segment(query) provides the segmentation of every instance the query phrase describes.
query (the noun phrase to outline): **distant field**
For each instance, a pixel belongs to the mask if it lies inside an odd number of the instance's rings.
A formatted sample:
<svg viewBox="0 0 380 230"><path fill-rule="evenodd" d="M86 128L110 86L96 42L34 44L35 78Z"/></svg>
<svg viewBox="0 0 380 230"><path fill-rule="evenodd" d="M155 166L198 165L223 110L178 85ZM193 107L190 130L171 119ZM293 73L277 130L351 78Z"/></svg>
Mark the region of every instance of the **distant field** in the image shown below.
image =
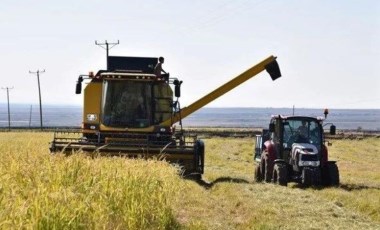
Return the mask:
<svg viewBox="0 0 380 230"><path fill-rule="evenodd" d="M206 163L204 181L198 182L181 179L177 174L177 169L163 162L101 157L92 158L79 154L68 157L61 155L51 155L48 151L48 143L52 137L52 133L25 132L9 133L0 133L0 229L22 228L69 229L231 229L328 229L380 229L380 138L369 138L349 140L334 140L330 149L330 158L337 160L341 175L341 186L337 188L311 188L303 189L292 183L286 188L270 184L253 183L253 162L252 158L253 144L252 138L213 138L205 139L206 149Z"/></svg>

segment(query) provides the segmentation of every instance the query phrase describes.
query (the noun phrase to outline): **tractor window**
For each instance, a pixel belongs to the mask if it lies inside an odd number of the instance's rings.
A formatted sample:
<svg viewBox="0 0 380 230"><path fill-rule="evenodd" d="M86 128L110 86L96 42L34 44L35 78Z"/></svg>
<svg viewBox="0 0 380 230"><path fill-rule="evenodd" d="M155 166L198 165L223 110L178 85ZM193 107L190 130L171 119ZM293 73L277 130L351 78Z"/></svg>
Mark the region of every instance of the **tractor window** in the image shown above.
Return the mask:
<svg viewBox="0 0 380 230"><path fill-rule="evenodd" d="M307 143L316 145L318 149L320 145L322 140L320 126L317 121L303 120L289 120L286 122L284 122L284 133L283 131L284 147L287 148L291 148L292 144L295 143Z"/></svg>
<svg viewBox="0 0 380 230"><path fill-rule="evenodd" d="M103 87L102 112L102 121L104 125L113 127L134 128L141 128L150 126L152 118L151 105L152 100L151 97L151 85L146 82L131 81L111 80L105 80Z"/></svg>

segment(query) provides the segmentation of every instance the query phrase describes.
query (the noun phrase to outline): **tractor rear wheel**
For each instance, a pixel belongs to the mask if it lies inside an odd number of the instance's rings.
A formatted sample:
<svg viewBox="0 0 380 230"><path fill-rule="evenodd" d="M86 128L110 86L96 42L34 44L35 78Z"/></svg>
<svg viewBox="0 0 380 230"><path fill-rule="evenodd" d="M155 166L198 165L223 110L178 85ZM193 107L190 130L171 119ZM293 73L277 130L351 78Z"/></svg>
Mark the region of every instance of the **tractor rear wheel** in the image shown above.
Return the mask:
<svg viewBox="0 0 380 230"><path fill-rule="evenodd" d="M273 182L276 184L283 186L287 186L288 181L287 178L287 169L286 165L282 164L276 164L274 165L273 174Z"/></svg>
<svg viewBox="0 0 380 230"><path fill-rule="evenodd" d="M255 182L262 182L263 180L264 179L262 174L261 173L261 169L260 165L262 164L257 164L255 168L254 176Z"/></svg>

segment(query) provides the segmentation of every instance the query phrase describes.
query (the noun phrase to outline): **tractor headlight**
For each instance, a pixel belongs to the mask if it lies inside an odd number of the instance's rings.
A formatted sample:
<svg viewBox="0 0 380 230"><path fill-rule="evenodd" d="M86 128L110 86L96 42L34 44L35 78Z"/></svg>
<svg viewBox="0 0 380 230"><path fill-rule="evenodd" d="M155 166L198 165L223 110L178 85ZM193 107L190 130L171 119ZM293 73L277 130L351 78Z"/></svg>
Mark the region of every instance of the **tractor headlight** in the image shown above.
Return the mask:
<svg viewBox="0 0 380 230"><path fill-rule="evenodd" d="M96 121L97 119L97 115L95 114L87 114L86 118L87 116L87 121Z"/></svg>
<svg viewBox="0 0 380 230"><path fill-rule="evenodd" d="M306 166L317 167L321 164L320 163L319 161L299 161L299 166L304 167Z"/></svg>

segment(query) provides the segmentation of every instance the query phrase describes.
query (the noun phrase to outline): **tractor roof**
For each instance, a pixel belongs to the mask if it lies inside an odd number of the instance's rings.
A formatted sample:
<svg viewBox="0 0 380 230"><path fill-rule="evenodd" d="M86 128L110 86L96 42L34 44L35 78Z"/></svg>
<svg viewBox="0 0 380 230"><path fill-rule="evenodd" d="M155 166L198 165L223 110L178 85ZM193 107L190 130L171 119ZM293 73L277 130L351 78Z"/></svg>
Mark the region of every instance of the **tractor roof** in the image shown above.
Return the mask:
<svg viewBox="0 0 380 230"><path fill-rule="evenodd" d="M323 117L319 117L303 116L292 116L276 115L272 115L272 119L277 119L279 118L283 120L310 120L323 121L324 119Z"/></svg>

